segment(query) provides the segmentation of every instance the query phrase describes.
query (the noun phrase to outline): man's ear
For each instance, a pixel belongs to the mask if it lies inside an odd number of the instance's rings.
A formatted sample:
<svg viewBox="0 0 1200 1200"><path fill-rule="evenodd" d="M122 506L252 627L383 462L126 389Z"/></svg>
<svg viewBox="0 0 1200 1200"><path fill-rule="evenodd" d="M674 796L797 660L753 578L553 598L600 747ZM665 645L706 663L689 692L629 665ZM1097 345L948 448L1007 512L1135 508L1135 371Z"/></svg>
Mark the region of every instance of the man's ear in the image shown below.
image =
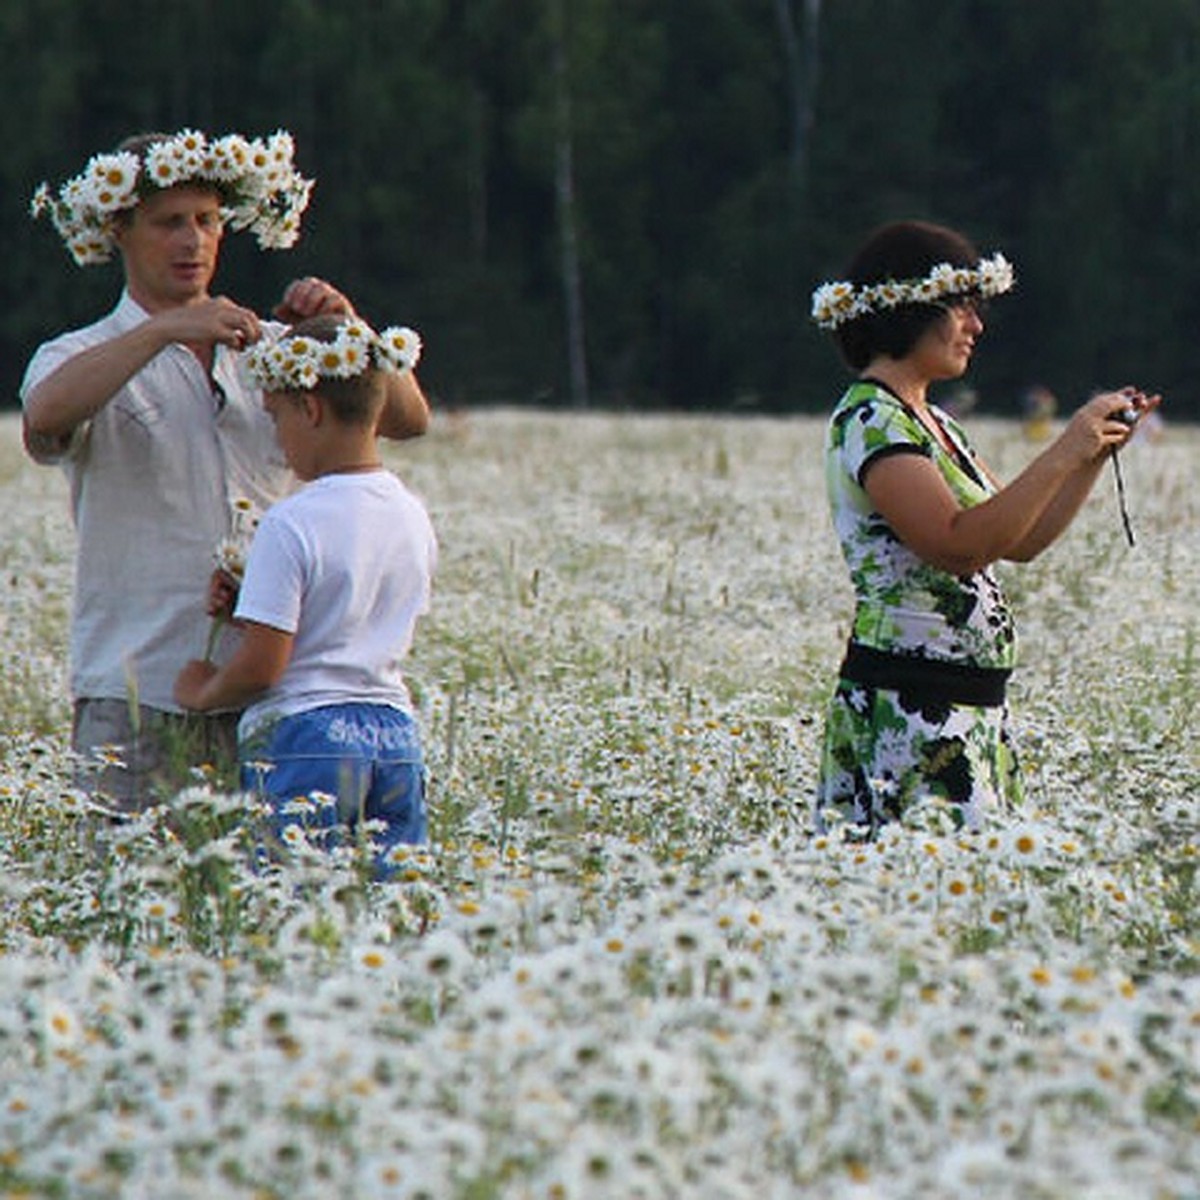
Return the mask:
<svg viewBox="0 0 1200 1200"><path fill-rule="evenodd" d="M124 242L128 232L133 223L136 213L136 209L125 209L114 214L112 220L113 242L119 252L123 253Z"/></svg>

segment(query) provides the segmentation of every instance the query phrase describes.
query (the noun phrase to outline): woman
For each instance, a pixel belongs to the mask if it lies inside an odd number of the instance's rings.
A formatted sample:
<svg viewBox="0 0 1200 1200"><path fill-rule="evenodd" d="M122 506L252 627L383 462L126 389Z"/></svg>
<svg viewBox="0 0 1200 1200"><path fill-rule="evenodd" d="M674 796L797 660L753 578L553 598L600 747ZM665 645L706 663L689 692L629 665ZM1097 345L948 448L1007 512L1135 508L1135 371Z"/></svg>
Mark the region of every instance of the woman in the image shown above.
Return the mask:
<svg viewBox="0 0 1200 1200"><path fill-rule="evenodd" d="M857 377L832 414L826 441L827 494L857 599L853 629L827 717L817 804L820 825L836 813L869 834L923 800L948 801L958 822L976 829L986 808L1020 800L1020 781L1006 726L1005 685L1016 658L1012 616L991 565L1001 559L1028 561L1050 545L1069 525L1112 452L1127 442L1136 424L1160 402L1132 388L1096 395L1076 412L1060 435L1007 487L999 483L976 454L961 427L927 399L930 384L963 376L983 327L984 303L1013 286L1012 269L1001 254L984 260L968 240L948 228L909 220L886 225L870 236L848 268L847 281L825 284L814 293L813 318L832 333L842 357Z"/></svg>

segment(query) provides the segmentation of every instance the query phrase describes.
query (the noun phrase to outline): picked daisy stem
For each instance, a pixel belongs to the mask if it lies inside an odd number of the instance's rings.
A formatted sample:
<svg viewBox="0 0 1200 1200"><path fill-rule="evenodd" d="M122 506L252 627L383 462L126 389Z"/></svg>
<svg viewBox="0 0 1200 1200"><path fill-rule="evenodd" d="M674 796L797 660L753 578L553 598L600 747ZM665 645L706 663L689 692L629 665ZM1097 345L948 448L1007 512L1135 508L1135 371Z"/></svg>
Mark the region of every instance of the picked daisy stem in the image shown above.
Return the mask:
<svg viewBox="0 0 1200 1200"><path fill-rule="evenodd" d="M228 620L227 615L222 612L214 616L211 623L204 654L203 661L212 662L218 640L222 630Z"/></svg>

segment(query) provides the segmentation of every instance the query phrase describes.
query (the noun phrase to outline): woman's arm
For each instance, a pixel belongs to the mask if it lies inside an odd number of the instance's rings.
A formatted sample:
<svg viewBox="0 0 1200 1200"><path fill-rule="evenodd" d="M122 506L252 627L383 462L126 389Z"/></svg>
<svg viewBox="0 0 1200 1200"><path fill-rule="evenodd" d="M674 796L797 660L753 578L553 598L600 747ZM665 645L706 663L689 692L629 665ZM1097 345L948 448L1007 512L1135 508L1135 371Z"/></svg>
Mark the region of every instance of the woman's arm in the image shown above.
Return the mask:
<svg viewBox="0 0 1200 1200"><path fill-rule="evenodd" d="M1012 561L1027 562L1038 556L1064 532L1089 494L1107 459L1107 455L1071 474L1062 484L1025 537L1009 549L1004 557Z"/></svg>
<svg viewBox="0 0 1200 1200"><path fill-rule="evenodd" d="M1010 483L980 505L962 509L932 460L914 455L888 455L869 465L863 483L873 505L899 538L924 561L953 574L966 576L1002 558L1026 558L1040 552L1064 530L1091 488L1111 450L1127 442L1131 429L1114 416L1130 402L1124 393L1105 393L1094 398L1077 411L1061 435Z"/></svg>
<svg viewBox="0 0 1200 1200"><path fill-rule="evenodd" d="M278 683L291 659L295 635L255 622L246 622L241 642L228 663L219 668L211 662L194 660L187 663L177 677L174 688L175 700L185 709L204 712L222 709L239 709Z"/></svg>

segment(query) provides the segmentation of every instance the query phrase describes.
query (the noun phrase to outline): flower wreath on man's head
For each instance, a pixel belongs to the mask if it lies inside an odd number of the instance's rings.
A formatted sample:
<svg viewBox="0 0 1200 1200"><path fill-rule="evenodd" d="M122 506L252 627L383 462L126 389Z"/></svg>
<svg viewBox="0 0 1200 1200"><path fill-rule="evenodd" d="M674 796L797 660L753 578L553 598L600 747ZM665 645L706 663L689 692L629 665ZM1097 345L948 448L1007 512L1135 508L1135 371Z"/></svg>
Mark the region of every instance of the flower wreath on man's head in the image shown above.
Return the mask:
<svg viewBox="0 0 1200 1200"><path fill-rule="evenodd" d="M264 250L292 247L299 235L301 217L309 201L313 181L300 175L293 166L294 141L284 129L264 139L231 134L212 140L192 129L169 135L150 135L142 152L127 149L93 156L82 173L64 182L55 194L47 183L40 184L30 205L33 218L48 214L76 263L81 266L109 261L114 251L116 215L158 191L190 183L214 185L221 199L223 220L233 231L251 230Z"/></svg>
<svg viewBox="0 0 1200 1200"><path fill-rule="evenodd" d="M919 279L891 280L859 285L846 281L826 282L814 291L812 299L812 318L821 328L832 329L869 313L884 311L906 304L934 304L949 297L962 296L992 297L1011 290L1015 280L1013 268L1003 254L997 253L991 257L983 259L973 268L942 263L932 268L927 275Z"/></svg>
<svg viewBox="0 0 1200 1200"><path fill-rule="evenodd" d="M371 367L398 372L410 371L419 360L422 346L421 337L411 328L392 326L377 334L361 318L349 317L341 321L332 340L324 340L309 334L284 333L278 337L261 341L247 351L245 363L256 383L266 392L305 391L315 388L321 378L336 379L353 378Z"/></svg>

